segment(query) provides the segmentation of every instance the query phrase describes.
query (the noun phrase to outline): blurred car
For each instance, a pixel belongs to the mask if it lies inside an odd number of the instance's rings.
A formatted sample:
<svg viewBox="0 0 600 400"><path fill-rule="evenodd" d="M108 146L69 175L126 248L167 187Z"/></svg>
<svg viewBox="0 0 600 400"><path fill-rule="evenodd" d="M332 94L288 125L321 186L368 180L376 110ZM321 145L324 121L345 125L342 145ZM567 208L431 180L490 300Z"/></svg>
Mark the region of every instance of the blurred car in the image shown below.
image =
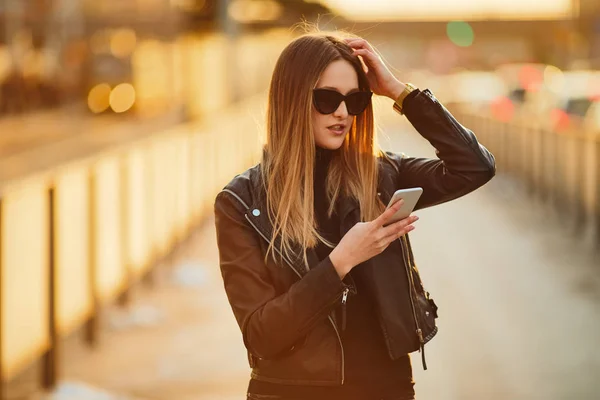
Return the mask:
<svg viewBox="0 0 600 400"><path fill-rule="evenodd" d="M498 78L502 80L506 86L508 92L507 96L517 106L525 102L527 92L535 90L541 86L543 82L545 72L548 68L548 64L538 63L509 63L498 66L494 71Z"/></svg>
<svg viewBox="0 0 600 400"><path fill-rule="evenodd" d="M594 115L598 106L593 105L600 99L600 71L590 70L557 72L554 77L547 76L542 86L537 89L526 93L522 108L523 112L527 114L529 118L534 117L544 127L550 129L564 129L572 122L585 122L586 127L591 127L595 119Z"/></svg>

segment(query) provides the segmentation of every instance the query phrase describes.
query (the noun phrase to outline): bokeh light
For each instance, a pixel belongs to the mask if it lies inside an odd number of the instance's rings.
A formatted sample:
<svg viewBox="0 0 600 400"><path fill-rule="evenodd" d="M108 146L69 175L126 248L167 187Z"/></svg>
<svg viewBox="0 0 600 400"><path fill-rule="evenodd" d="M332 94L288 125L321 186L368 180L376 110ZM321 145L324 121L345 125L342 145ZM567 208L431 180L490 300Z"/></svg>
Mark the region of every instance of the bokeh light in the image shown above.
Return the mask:
<svg viewBox="0 0 600 400"><path fill-rule="evenodd" d="M88 95L88 106L90 110L94 113L99 113L103 112L108 109L110 105L109 101L111 93L111 87L105 83L97 85L91 89Z"/></svg>
<svg viewBox="0 0 600 400"><path fill-rule="evenodd" d="M507 97L503 96L499 97L491 103L491 112L493 117L498 120L504 122L510 122L514 116L515 108L513 102Z"/></svg>
<svg viewBox="0 0 600 400"><path fill-rule="evenodd" d="M135 102L135 89L131 84L127 83L123 83L118 85L111 91L109 100L111 109L117 113L122 113L128 111L132 107Z"/></svg>
<svg viewBox="0 0 600 400"><path fill-rule="evenodd" d="M558 68L552 65L548 65L544 70L543 75L543 80L546 87L551 91L555 93L560 93L564 88L565 84L565 80L564 73Z"/></svg>
<svg viewBox="0 0 600 400"><path fill-rule="evenodd" d="M551 118L554 128L558 131L564 131L569 128L570 122L570 118L568 114L564 110L558 109L553 109L551 113Z"/></svg>
<svg viewBox="0 0 600 400"><path fill-rule="evenodd" d="M133 29L126 28L122 28L117 30L113 33L110 41L110 45L111 53L117 57L125 58L131 55L135 48L137 40L136 34Z"/></svg>
<svg viewBox="0 0 600 400"><path fill-rule="evenodd" d="M535 91L539 89L544 81L544 72L541 70L530 65L523 65L519 71L518 76L519 82L522 88L528 91Z"/></svg>
<svg viewBox="0 0 600 400"><path fill-rule="evenodd" d="M470 24L466 22L462 21L452 21L447 24L446 30L448 38L456 45L460 47L467 47L472 45L474 41L474 32Z"/></svg>

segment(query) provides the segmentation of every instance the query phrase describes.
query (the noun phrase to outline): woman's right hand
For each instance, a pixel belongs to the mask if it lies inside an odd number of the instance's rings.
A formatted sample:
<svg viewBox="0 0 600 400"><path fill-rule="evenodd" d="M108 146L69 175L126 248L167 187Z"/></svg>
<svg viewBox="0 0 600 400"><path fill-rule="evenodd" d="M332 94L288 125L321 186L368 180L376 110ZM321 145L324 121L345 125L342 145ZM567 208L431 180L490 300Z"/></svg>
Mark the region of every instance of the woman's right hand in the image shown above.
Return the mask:
<svg viewBox="0 0 600 400"><path fill-rule="evenodd" d="M348 231L330 254L330 259L341 279L357 265L381 253L395 240L401 237L414 229L413 223L418 220L417 216L410 216L404 219L389 225L385 226L401 206L404 200L400 200L374 220L369 222L359 222Z"/></svg>

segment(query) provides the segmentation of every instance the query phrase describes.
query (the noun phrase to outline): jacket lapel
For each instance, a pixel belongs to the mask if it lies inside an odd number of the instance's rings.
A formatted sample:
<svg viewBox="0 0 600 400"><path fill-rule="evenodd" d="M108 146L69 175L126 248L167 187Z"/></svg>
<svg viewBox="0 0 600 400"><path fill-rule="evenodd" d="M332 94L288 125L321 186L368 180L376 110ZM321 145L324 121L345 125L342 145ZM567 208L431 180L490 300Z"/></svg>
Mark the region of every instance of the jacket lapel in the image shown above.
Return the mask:
<svg viewBox="0 0 600 400"><path fill-rule="evenodd" d="M248 217L249 217L266 240L271 241L278 254L281 244L281 235L273 236L273 227L269 218L266 204L266 191L259 178L261 174L257 174L255 180L251 182L254 190L253 200L247 212ZM298 276L303 276L307 273L309 269L316 267L319 262L315 249L307 249L307 259L308 265L305 264L302 246L297 243L292 243L292 251L289 257L283 257L286 261L293 269Z"/></svg>

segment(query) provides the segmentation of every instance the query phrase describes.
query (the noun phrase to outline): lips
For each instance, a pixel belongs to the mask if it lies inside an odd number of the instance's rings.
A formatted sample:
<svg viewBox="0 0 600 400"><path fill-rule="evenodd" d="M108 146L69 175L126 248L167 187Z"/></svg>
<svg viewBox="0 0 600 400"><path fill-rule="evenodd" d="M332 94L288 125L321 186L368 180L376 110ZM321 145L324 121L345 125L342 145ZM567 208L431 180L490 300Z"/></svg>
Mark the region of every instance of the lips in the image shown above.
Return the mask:
<svg viewBox="0 0 600 400"><path fill-rule="evenodd" d="M345 124L334 124L336 125L329 126L328 129L334 133L337 134L343 134L345 130L346 126Z"/></svg>

